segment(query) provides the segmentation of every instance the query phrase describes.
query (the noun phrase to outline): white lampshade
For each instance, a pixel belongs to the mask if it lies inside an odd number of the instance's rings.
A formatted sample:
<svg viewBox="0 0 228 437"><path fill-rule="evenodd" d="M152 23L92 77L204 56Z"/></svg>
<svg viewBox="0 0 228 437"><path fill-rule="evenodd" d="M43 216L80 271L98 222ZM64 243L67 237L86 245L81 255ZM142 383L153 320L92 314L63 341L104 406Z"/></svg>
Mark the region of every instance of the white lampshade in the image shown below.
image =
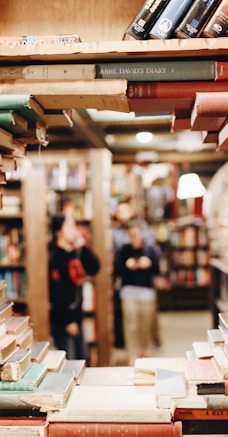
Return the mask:
<svg viewBox="0 0 228 437"><path fill-rule="evenodd" d="M177 198L180 199L184 199L201 197L205 194L206 190L199 177L196 173L190 173L180 176L178 184L177 193Z"/></svg>

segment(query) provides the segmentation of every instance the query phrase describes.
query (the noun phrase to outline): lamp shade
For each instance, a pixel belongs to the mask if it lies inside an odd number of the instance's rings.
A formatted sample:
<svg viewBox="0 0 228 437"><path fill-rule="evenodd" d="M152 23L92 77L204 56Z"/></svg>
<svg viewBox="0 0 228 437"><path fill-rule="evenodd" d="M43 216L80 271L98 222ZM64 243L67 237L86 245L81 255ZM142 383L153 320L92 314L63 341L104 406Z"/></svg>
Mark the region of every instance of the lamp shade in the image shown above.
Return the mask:
<svg viewBox="0 0 228 437"><path fill-rule="evenodd" d="M196 173L189 173L181 176L180 176L178 184L177 193L177 195L176 193L178 199L184 199L201 197L205 194L206 190L199 177Z"/></svg>

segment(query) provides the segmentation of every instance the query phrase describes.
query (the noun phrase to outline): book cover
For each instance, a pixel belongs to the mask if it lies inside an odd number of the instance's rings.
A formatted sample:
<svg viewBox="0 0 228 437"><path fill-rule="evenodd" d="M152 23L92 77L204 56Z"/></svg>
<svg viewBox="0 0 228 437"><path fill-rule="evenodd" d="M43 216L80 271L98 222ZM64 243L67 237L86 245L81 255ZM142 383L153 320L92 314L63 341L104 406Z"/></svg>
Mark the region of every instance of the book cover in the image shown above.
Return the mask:
<svg viewBox="0 0 228 437"><path fill-rule="evenodd" d="M16 80L20 79L39 80L47 80L45 79L54 80L90 80L95 78L95 64L42 64L40 65L33 65L19 66L15 65L7 66L0 66L0 80Z"/></svg>
<svg viewBox="0 0 228 437"><path fill-rule="evenodd" d="M215 364L220 374L222 379L227 380L228 378L228 356L225 350L225 347L223 346L219 346L214 349L213 361Z"/></svg>
<svg viewBox="0 0 228 437"><path fill-rule="evenodd" d="M28 121L23 117L16 113L15 111L11 110L2 110L1 108L0 113L0 126L10 133L15 137L17 137L21 135L26 133L28 129Z"/></svg>
<svg viewBox="0 0 228 437"><path fill-rule="evenodd" d="M39 363L42 361L46 354L50 346L50 342L48 341L34 341L31 346L31 358L32 362L36 362Z"/></svg>
<svg viewBox="0 0 228 437"><path fill-rule="evenodd" d="M196 92L195 101L191 114L191 130L195 131L200 130L209 130L207 129L218 131L225 121L226 119L228 107L228 92L220 93L221 92L206 93L208 94Z"/></svg>
<svg viewBox="0 0 228 437"><path fill-rule="evenodd" d="M74 378L76 384L80 384L84 376L86 369L86 360L82 359L70 360L66 359L60 371L62 372L69 373L71 372L73 374Z"/></svg>
<svg viewBox="0 0 228 437"><path fill-rule="evenodd" d="M30 348L32 344L33 340L33 331L32 327L29 326L23 330L20 334L16 336L16 344L21 348L25 348L29 347Z"/></svg>
<svg viewBox="0 0 228 437"><path fill-rule="evenodd" d="M39 385L47 373L47 369L46 365L39 363L32 363L29 367L27 371L23 374L21 378L17 380L4 380L0 381L0 390L4 392L5 391L34 391Z"/></svg>
<svg viewBox="0 0 228 437"><path fill-rule="evenodd" d="M116 385L134 385L134 367L128 366L113 366L109 367L89 367L85 369L80 385L111 385L111 386Z"/></svg>
<svg viewBox="0 0 228 437"><path fill-rule="evenodd" d="M35 390L30 392L21 392L18 396L20 400L26 404L32 405L39 408L44 412L51 408L56 409L65 407L75 385L73 374L69 373L47 372L43 379Z"/></svg>
<svg viewBox="0 0 228 437"><path fill-rule="evenodd" d="M4 363L0 371L0 376L2 381L18 381L24 374L27 371L31 364L31 350L28 348L18 348Z"/></svg>
<svg viewBox="0 0 228 437"><path fill-rule="evenodd" d="M6 321L6 331L8 334L17 335L21 334L24 330L26 328L29 326L30 317L28 316L14 316L14 315Z"/></svg>
<svg viewBox="0 0 228 437"><path fill-rule="evenodd" d="M174 411L173 417L175 421L176 420L224 420L228 421L228 410L225 408L185 408L177 407Z"/></svg>
<svg viewBox="0 0 228 437"><path fill-rule="evenodd" d="M174 31L186 13L193 2L193 0L182 0L182 3L178 0L171 0L165 7L159 17L154 24L151 29L149 33L150 38L159 39L165 39L172 38Z"/></svg>
<svg viewBox="0 0 228 437"><path fill-rule="evenodd" d="M222 378L215 364L211 358L207 359L200 359L186 360L184 364L184 373L188 387L190 386L194 386L194 384L204 382L219 382L223 379Z"/></svg>
<svg viewBox="0 0 228 437"><path fill-rule="evenodd" d="M59 372L64 363L66 359L66 351L64 350L49 350L45 355L42 361L46 365L49 372Z"/></svg>
<svg viewBox="0 0 228 437"><path fill-rule="evenodd" d="M145 2L132 21L125 31L123 38L124 40L128 35L136 39L146 39L153 24L159 16L162 11L166 5L170 0L146 0Z"/></svg>
<svg viewBox="0 0 228 437"><path fill-rule="evenodd" d="M214 38L226 36L226 35L228 28L228 1L226 0L222 0L219 6L217 7L212 16L204 28L203 32L203 36L207 38Z"/></svg>
<svg viewBox="0 0 228 437"><path fill-rule="evenodd" d="M14 351L16 351L17 346L16 343L16 337L13 335L7 334L2 338L0 340L0 363L3 364L10 356Z"/></svg>
<svg viewBox="0 0 228 437"><path fill-rule="evenodd" d="M156 373L156 379L155 383L156 397L156 404L158 408L171 408L172 400L174 398L185 398L187 395L186 382L184 377L183 372L177 372L172 370L162 369L157 368Z"/></svg>
<svg viewBox="0 0 228 437"><path fill-rule="evenodd" d="M220 329L219 328L216 328L212 329L208 329L207 332L207 338L209 345L213 348L217 346L223 346L224 344L224 340Z"/></svg>
<svg viewBox="0 0 228 437"><path fill-rule="evenodd" d="M195 38L199 37L202 32L205 25L208 19L213 13L217 7L221 0L195 0L185 15L183 19L178 26L175 32L177 38Z"/></svg>
<svg viewBox="0 0 228 437"><path fill-rule="evenodd" d="M12 417L0 417L0 431L1 437L33 437L31 436L38 437L48 437L48 423L45 418L37 417L19 417L16 416Z"/></svg>
<svg viewBox="0 0 228 437"><path fill-rule="evenodd" d="M149 423L153 422L162 423L171 423L171 411L168 409L160 409L156 407L156 396L154 387L148 386L94 386L76 385L65 408L57 411L48 411L48 422L110 422Z"/></svg>
<svg viewBox="0 0 228 437"><path fill-rule="evenodd" d="M187 63L181 60L169 61L160 60L162 61L145 61L141 62L137 61L125 62L126 63L121 62L103 63L96 64L96 77L104 79L125 79L129 81L146 81L150 82L155 81L194 81L215 80L216 75L215 72L215 61L211 60L202 60L204 61L193 60Z"/></svg>
<svg viewBox="0 0 228 437"><path fill-rule="evenodd" d="M13 94L0 94L0 109L4 109L4 110L8 109L15 110L23 117L29 121L35 121L39 120L42 121L43 109L31 94L25 93L20 94L17 93Z"/></svg>
<svg viewBox="0 0 228 437"><path fill-rule="evenodd" d="M135 437L182 437L182 425L180 421L175 421L177 422L166 424L168 423L150 423L146 424L142 423L104 423L49 423L49 437L73 437L71 436L80 437L85 435L88 437L94 437L92 436L100 437L107 436L118 437L122 436Z"/></svg>
<svg viewBox="0 0 228 437"><path fill-rule="evenodd" d="M134 371L135 369L134 376L134 384L138 385L145 384L154 385L156 378L156 371L158 368L163 369L176 371L181 372L184 368L185 357L172 357L168 358L164 357L152 357L150 358L138 358L135 360Z"/></svg>
<svg viewBox="0 0 228 437"><path fill-rule="evenodd" d="M196 358L210 358L213 356L213 352L208 342L206 341L194 341L192 344L195 354Z"/></svg>

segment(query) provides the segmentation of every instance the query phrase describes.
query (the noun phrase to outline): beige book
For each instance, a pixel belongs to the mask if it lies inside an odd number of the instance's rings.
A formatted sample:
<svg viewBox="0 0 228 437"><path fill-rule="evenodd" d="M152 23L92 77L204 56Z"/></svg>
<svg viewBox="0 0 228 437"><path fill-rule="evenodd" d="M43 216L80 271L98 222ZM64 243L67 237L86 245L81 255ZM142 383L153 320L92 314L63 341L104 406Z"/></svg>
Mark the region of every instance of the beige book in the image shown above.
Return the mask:
<svg viewBox="0 0 228 437"><path fill-rule="evenodd" d="M48 351L50 346L50 342L48 341L35 341L37 342L33 342L31 346L31 356L32 362L41 363Z"/></svg>
<svg viewBox="0 0 228 437"><path fill-rule="evenodd" d="M73 390L68 402L65 408L60 410L48 412L48 420L52 422L125 422L136 423L140 422L144 423L150 422L167 423L171 423L171 413L169 409L160 409L156 407L156 394L153 386L141 386L137 387L133 386L90 386L76 385Z"/></svg>
<svg viewBox="0 0 228 437"><path fill-rule="evenodd" d="M59 372L63 365L66 359L66 351L62 350L49 350L43 359L42 362L46 364L49 372Z"/></svg>
<svg viewBox="0 0 228 437"><path fill-rule="evenodd" d="M11 66L0 66L0 75L1 79L6 80L16 80L20 79L29 80L82 80L95 79L96 75L96 70L94 64L43 64L39 65L35 65L17 66L19 65Z"/></svg>
<svg viewBox="0 0 228 437"><path fill-rule="evenodd" d="M134 378L134 385L154 385L156 378L156 371L158 368L163 369L177 371L183 371L186 358L182 357L153 357L149 358L136 358L134 368L135 369Z"/></svg>
<svg viewBox="0 0 228 437"><path fill-rule="evenodd" d="M25 373L31 365L31 351L30 349L18 348L4 363L0 372L0 376L2 381L18 381Z"/></svg>
<svg viewBox="0 0 228 437"><path fill-rule="evenodd" d="M31 347L31 345L33 341L33 329L30 327L28 327L23 331L16 337L16 341L17 345L21 348Z"/></svg>
<svg viewBox="0 0 228 437"><path fill-rule="evenodd" d="M3 364L9 357L13 352L15 352L17 347L16 342L16 338L14 335L6 334L5 336L0 339L0 363Z"/></svg>

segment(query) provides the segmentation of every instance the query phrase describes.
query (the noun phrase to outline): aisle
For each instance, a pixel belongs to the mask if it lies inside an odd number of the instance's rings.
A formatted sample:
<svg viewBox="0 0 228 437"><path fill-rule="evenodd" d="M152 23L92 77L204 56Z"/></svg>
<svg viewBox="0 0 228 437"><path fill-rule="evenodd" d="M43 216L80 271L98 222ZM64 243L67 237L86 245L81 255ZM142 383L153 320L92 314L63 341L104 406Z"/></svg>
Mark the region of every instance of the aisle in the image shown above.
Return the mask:
<svg viewBox="0 0 228 437"><path fill-rule="evenodd" d="M212 319L211 312L207 310L196 310L194 311L162 311L160 314L160 318L162 342L162 346L158 348L153 349L154 356L184 356L186 351L191 349L192 343L194 341L205 341L207 338L207 329L212 328ZM111 365L126 365L126 356L124 350L114 349L112 354Z"/></svg>

